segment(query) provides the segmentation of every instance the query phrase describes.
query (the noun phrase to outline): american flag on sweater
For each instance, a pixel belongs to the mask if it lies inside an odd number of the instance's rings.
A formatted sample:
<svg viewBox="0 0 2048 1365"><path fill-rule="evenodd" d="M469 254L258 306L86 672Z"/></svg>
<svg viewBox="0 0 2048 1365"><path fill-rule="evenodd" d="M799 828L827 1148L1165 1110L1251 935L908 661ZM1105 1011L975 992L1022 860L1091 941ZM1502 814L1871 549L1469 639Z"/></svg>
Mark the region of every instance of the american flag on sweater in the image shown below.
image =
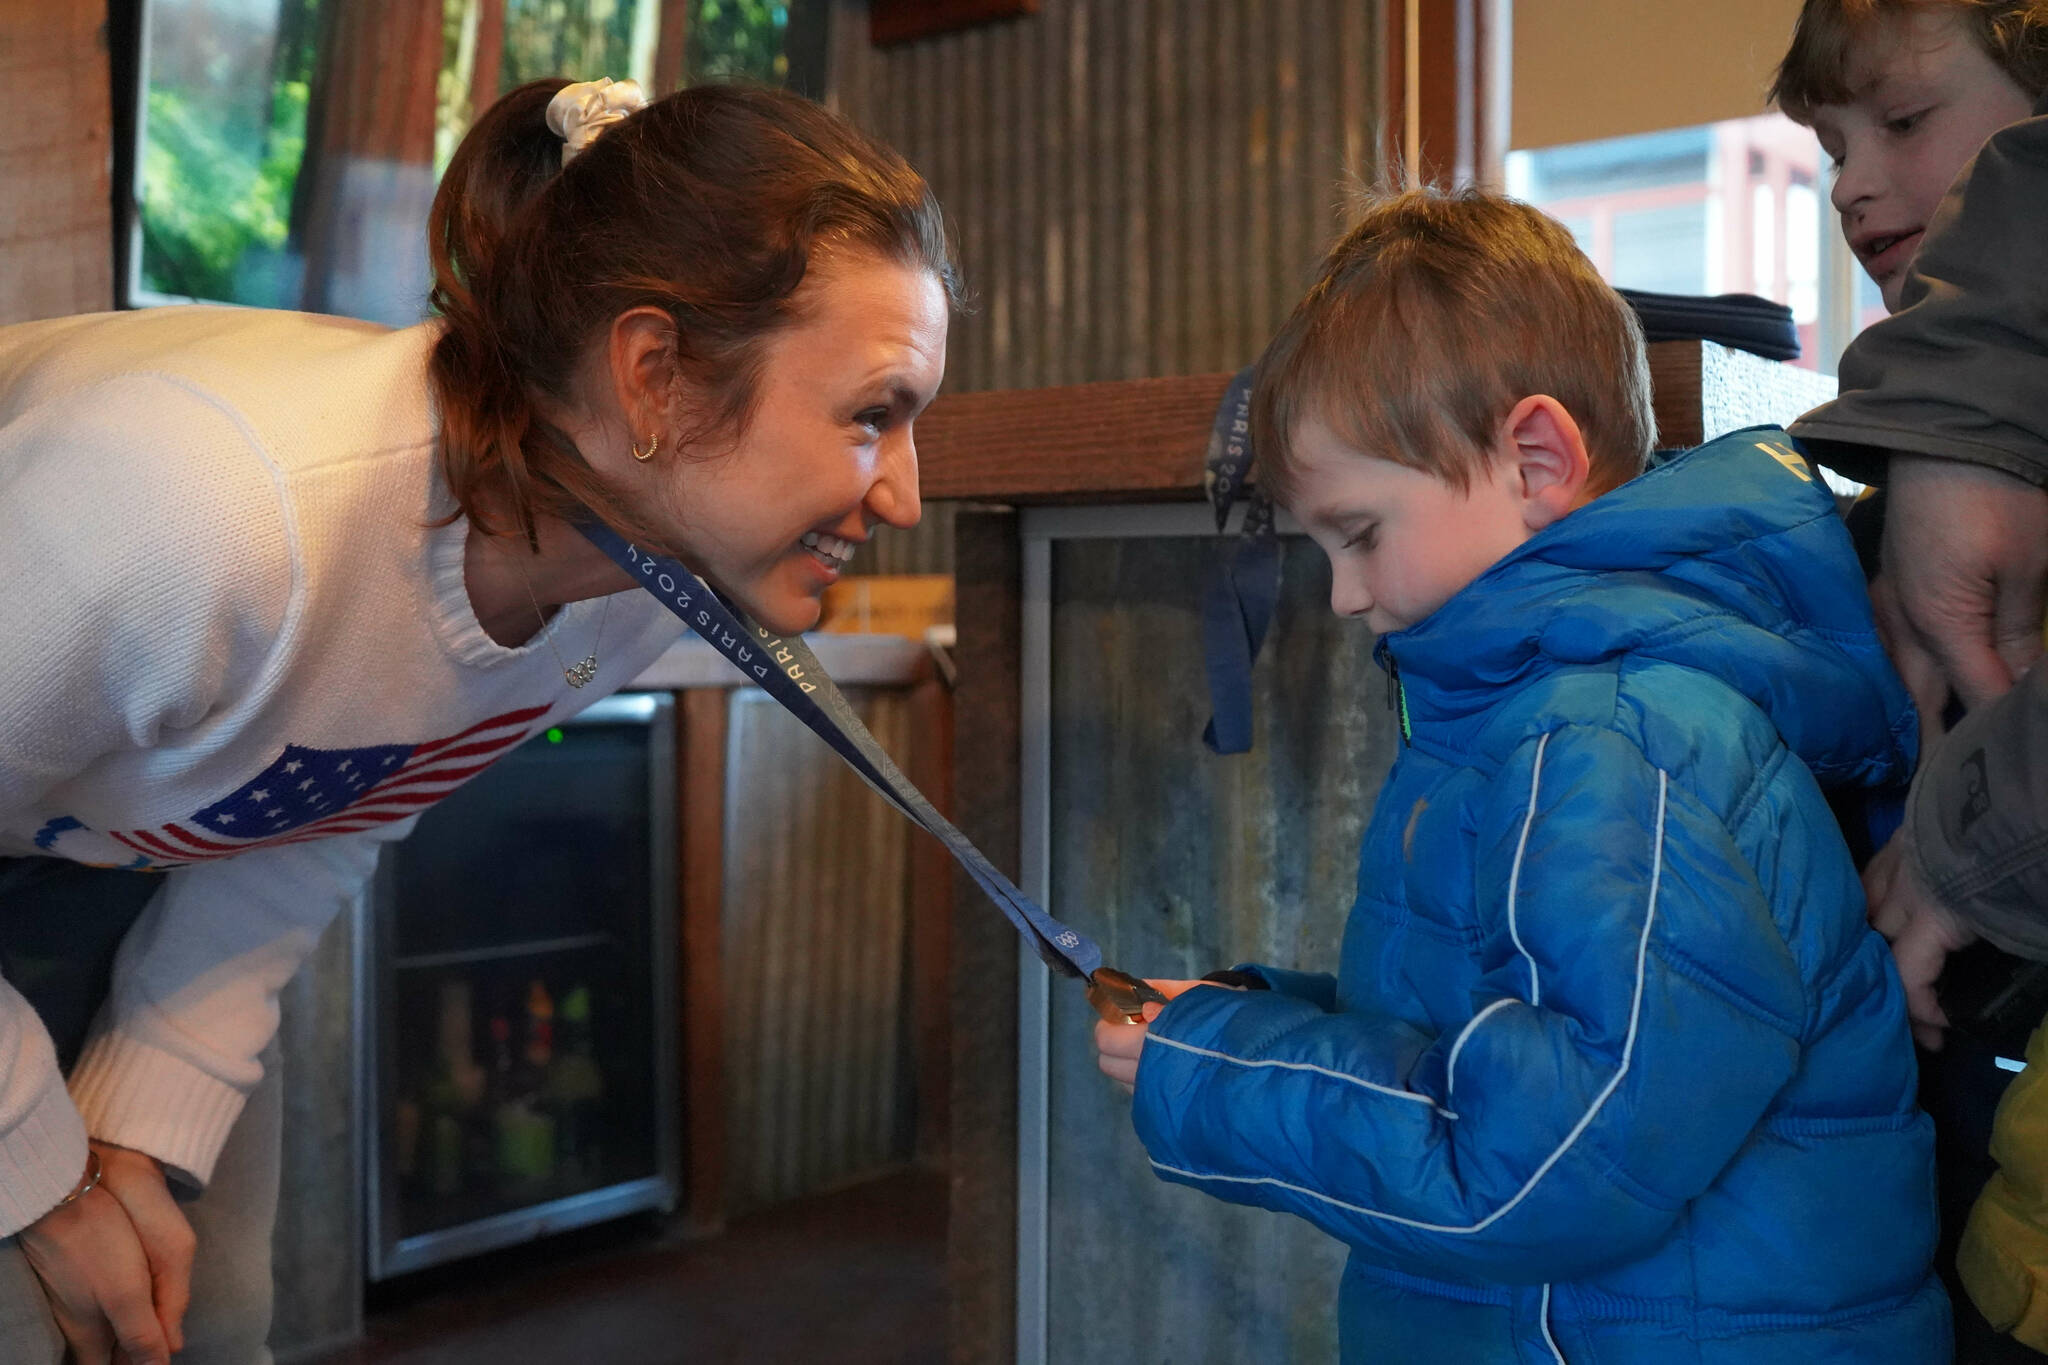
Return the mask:
<svg viewBox="0 0 2048 1365"><path fill-rule="evenodd" d="M527 737L527 725L549 709L541 705L495 716L455 735L414 745L386 745L334 750L287 745L280 756L251 782L185 820L146 830L112 831L112 837L156 863L205 861L238 854L260 846L296 843L360 830L413 815L443 797Z"/></svg>

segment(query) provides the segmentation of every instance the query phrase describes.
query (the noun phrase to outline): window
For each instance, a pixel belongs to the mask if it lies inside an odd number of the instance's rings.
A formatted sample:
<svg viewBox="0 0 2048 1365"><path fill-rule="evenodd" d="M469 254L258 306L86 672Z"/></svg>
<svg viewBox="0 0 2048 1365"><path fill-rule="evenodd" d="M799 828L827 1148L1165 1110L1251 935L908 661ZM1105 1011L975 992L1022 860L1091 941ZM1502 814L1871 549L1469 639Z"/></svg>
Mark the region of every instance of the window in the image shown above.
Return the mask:
<svg viewBox="0 0 2048 1365"><path fill-rule="evenodd" d="M145 15L128 296L130 306L200 300L351 314L398 326L419 320L427 287L424 224L435 184L478 107L522 82L544 75L633 77L652 90L664 27L687 31L688 81L735 79L781 84L788 68L790 5L772 0L445 0L439 5L370 7L329 0L143 0Z"/></svg>
<svg viewBox="0 0 2048 1365"><path fill-rule="evenodd" d="M1507 159L1508 190L1562 220L1605 278L1619 287L1684 294L1753 293L1790 306L1801 340L1801 365L1830 371L1851 334L1883 313L1881 299L1848 256L1826 196L1825 162L1811 133L1780 114L1769 115L1559 147L1509 152Z"/></svg>
<svg viewBox="0 0 2048 1365"><path fill-rule="evenodd" d="M692 16L688 47L689 79L692 83L736 79L780 85L788 77L787 41L791 7L776 0L701 0Z"/></svg>
<svg viewBox="0 0 2048 1365"><path fill-rule="evenodd" d="M587 79L600 75L634 79L653 90L661 5L650 0L442 0L443 58L436 89L436 170L443 170L477 112L498 95L530 80L558 74ZM495 52L487 50L494 29L499 36Z"/></svg>
<svg viewBox="0 0 2048 1365"><path fill-rule="evenodd" d="M316 0L288 0L267 6L187 0L160 0L149 7L142 145L137 159L140 208L135 236L141 289L159 301L199 298L292 307L297 295L289 245L293 196L304 151Z"/></svg>

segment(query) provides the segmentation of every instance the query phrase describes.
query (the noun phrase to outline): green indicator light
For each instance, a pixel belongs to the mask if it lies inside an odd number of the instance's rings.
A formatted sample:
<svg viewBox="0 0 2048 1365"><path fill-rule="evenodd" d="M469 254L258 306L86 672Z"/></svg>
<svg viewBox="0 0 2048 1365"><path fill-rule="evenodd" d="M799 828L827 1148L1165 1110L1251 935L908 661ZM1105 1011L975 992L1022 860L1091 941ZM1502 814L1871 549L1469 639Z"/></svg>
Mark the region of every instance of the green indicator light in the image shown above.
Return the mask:
<svg viewBox="0 0 2048 1365"><path fill-rule="evenodd" d="M545 733L546 740L552 744L558 744L563 741L564 731L558 727L551 727Z"/></svg>

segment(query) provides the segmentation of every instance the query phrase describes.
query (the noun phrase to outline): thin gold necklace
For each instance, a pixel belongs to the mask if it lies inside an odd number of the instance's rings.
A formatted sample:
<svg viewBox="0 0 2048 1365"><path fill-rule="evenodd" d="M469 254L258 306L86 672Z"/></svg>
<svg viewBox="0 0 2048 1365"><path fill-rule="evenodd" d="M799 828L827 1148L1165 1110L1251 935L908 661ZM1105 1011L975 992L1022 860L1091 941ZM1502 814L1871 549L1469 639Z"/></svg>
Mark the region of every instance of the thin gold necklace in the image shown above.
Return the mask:
<svg viewBox="0 0 2048 1365"><path fill-rule="evenodd" d="M539 605L524 564L515 557L514 562L519 571L530 602L534 607L541 631L557 661L569 686L580 689L591 681L598 669L598 649L608 615L611 595L607 594L600 618L600 623L593 637L589 652L573 666L566 663L553 640L548 621Z"/></svg>

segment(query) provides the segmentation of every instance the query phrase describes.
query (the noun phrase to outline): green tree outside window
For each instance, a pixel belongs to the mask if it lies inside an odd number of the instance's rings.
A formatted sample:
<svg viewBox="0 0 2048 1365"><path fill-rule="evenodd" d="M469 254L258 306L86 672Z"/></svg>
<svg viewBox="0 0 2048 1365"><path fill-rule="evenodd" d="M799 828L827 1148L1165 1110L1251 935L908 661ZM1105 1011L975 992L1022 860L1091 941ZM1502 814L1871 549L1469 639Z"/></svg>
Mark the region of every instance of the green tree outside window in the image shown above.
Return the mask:
<svg viewBox="0 0 2048 1365"><path fill-rule="evenodd" d="M324 0L278 0L274 17L216 0L157 0L152 22L140 194L141 287L158 295L290 308L300 306L299 272L291 251L304 226L293 222L295 191L304 159ZM687 4L686 83L739 80L778 85L786 81L789 4L774 0L443 0L443 62L436 88L436 161L442 169L475 114L470 107L485 3L499 5L504 23L496 86L498 93L541 75L632 76L649 84L663 5Z"/></svg>

